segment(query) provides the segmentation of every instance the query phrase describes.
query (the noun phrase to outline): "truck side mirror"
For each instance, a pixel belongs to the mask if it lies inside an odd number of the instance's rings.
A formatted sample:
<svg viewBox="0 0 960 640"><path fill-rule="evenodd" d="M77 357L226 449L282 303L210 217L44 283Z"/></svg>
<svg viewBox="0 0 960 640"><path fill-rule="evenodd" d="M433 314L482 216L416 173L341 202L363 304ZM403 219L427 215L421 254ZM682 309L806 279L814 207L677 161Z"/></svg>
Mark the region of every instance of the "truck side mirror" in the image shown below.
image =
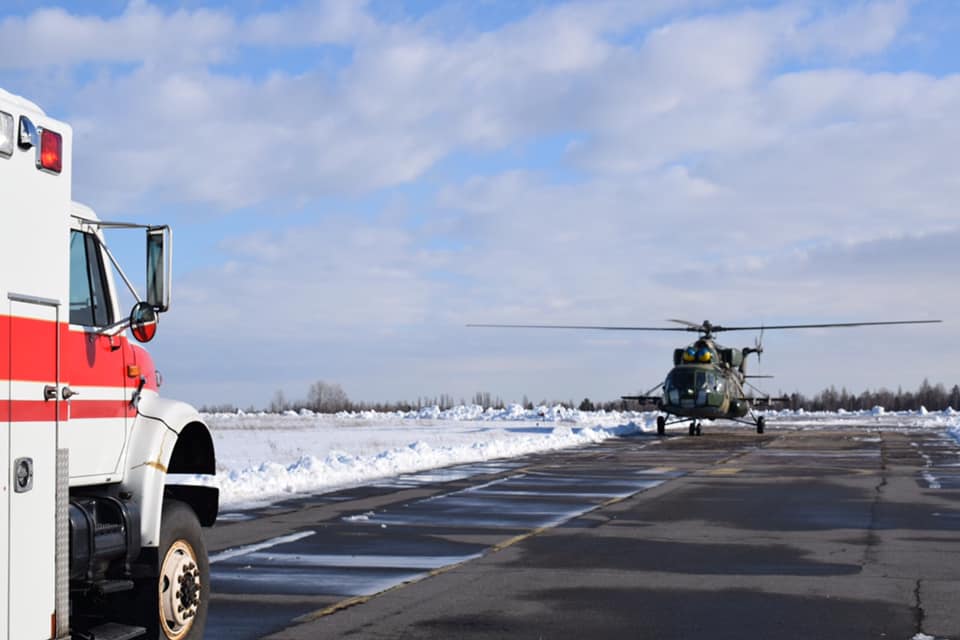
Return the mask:
<svg viewBox="0 0 960 640"><path fill-rule="evenodd" d="M164 312L169 309L170 297L171 263L172 243L171 232L168 226L147 228L146 263L146 276L147 280L146 291L147 302L158 312Z"/></svg>
<svg viewBox="0 0 960 640"><path fill-rule="evenodd" d="M138 342L150 342L157 333L157 324L160 320L160 316L154 306L148 302L137 302L130 313L130 331Z"/></svg>
<svg viewBox="0 0 960 640"><path fill-rule="evenodd" d="M154 338L157 329L159 316L157 310L148 302L137 302L133 308L130 315L130 327L133 335L139 342L144 343L148 342Z"/></svg>

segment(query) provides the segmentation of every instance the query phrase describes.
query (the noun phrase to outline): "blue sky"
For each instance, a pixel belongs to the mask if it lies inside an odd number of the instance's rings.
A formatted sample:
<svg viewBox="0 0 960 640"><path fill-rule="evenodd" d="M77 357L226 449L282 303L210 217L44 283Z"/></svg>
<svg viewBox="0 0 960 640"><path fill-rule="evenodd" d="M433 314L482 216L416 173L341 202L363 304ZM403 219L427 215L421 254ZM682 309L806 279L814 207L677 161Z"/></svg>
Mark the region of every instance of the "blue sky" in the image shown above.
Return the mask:
<svg viewBox="0 0 960 640"><path fill-rule="evenodd" d="M176 235L174 302L152 349L166 376L168 394L199 404L265 405L277 388L296 399L317 379L340 383L354 400L398 400L449 393L459 400L485 390L508 399L607 399L653 387L668 369L676 335L469 331L466 322L612 323L650 325L675 317L735 324L944 318L945 326L769 334L762 372L776 374L771 390L812 392L831 384L857 390L931 380L954 384L960 349L947 336L956 313L960 186L955 172L960 96L958 12L950 2L725 2L714 0L647 2L175 2L31 3L3 2L0 17L0 87L32 99L76 129L74 196L107 217L171 223ZM754 337L733 334L729 344L751 344ZM138 247L117 252L139 262Z"/></svg>

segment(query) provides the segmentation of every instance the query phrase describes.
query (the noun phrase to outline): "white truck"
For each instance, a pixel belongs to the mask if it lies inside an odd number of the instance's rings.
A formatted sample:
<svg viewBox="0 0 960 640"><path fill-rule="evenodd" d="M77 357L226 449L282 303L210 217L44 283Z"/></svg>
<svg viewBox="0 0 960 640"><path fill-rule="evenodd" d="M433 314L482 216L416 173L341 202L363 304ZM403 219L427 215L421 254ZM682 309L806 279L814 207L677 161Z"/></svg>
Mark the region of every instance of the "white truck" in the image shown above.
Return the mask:
<svg viewBox="0 0 960 640"><path fill-rule="evenodd" d="M0 379L6 398L0 396L0 417L7 434L0 438L0 569L0 637L12 640L125 640L131 638L202 639L210 591L209 567L200 527L213 525L218 511L218 489L203 480L215 473L214 446L208 427L194 408L159 396L160 377L148 352L127 339L127 330L141 343L153 338L159 314L169 308L172 237L169 227L103 222L88 208L71 201L72 129L48 116L34 103L0 90L0 278ZM104 242L104 228L139 228L146 236L146 297L142 300ZM114 271L136 301L129 315L121 315Z"/></svg>

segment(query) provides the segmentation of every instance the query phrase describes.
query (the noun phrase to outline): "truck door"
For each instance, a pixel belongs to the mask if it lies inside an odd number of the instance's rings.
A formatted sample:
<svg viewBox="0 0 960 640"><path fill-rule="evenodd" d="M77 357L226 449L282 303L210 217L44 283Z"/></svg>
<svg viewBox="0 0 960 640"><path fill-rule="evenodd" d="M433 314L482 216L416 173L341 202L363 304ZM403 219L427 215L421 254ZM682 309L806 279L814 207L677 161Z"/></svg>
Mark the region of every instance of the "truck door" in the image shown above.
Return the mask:
<svg viewBox="0 0 960 640"><path fill-rule="evenodd" d="M9 627L6 638L38 639L51 637L51 618L55 611L56 557L55 511L57 431L62 405L59 384L59 309L58 302L9 293L7 302L9 306L7 346L9 355L8 396L8 437L4 443L6 475L3 483L8 504L8 517L3 551L8 563L3 589Z"/></svg>
<svg viewBox="0 0 960 640"><path fill-rule="evenodd" d="M64 349L63 385L67 385L69 423L61 429L61 445L70 448L70 477L81 484L115 480L126 437L126 420L131 409L126 392L125 352L130 349L125 337L104 335L100 330L114 323L114 306L107 278L107 263L95 233L74 229L70 236L70 291L69 328Z"/></svg>

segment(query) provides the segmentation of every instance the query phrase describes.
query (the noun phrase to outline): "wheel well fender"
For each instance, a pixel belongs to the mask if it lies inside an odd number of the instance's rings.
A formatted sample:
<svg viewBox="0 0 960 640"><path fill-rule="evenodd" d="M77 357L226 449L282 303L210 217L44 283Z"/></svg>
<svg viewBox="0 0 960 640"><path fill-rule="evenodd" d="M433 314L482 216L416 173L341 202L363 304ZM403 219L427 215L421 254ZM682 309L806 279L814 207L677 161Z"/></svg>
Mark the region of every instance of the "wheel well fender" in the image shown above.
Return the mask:
<svg viewBox="0 0 960 640"><path fill-rule="evenodd" d="M215 456L212 436L201 416L189 405L145 393L138 407L138 415L133 421L126 460L126 471L122 488L140 504L142 544L147 547L159 544L161 514L165 497L171 497L187 503L196 513L202 525L209 526L216 518L220 492L213 484L215 469Z"/></svg>

